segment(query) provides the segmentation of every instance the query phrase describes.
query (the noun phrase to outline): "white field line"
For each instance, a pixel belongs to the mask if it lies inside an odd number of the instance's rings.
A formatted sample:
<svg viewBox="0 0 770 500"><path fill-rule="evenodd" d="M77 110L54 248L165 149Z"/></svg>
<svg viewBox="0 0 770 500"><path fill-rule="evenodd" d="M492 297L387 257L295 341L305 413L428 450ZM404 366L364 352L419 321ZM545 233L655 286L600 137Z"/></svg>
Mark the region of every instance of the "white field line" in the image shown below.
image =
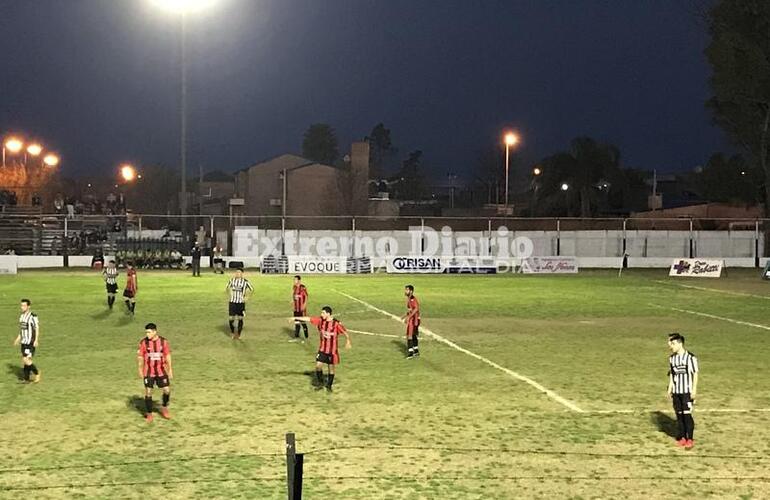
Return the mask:
<svg viewBox="0 0 770 500"><path fill-rule="evenodd" d="M710 314L701 312L660 305L654 304L649 304L650 306L685 313L732 323L766 330L770 330L770 326L754 323L742 321Z"/></svg>
<svg viewBox="0 0 770 500"><path fill-rule="evenodd" d="M361 331L357 330L347 329L348 332L366 335L370 336L374 336L392 338L401 338L401 336L371 332Z"/></svg>
<svg viewBox="0 0 770 500"><path fill-rule="evenodd" d="M543 393L555 401L575 412L584 413L582 409L570 401L560 396L552 390L546 388L532 379L504 367L488 359L463 348L451 341L420 325L420 331L428 336L480 361L501 371L516 379L526 383ZM340 291L334 290L336 292L373 310L378 312L395 320L401 322L399 317L376 307L362 300Z"/></svg>
<svg viewBox="0 0 770 500"><path fill-rule="evenodd" d="M660 280L652 280L656 283L676 286L684 288L693 289L697 290L736 296L755 298L767 300L770 300L770 296L766 296L726 290L722 290L699 286L676 283Z"/></svg>

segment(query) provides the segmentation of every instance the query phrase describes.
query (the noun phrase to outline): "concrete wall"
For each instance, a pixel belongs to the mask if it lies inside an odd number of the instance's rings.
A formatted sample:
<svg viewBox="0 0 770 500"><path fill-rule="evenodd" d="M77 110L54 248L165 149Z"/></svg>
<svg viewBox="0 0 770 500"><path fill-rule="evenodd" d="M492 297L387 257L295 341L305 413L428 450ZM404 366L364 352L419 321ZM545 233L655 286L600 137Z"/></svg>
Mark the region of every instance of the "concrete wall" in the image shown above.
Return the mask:
<svg viewBox="0 0 770 500"><path fill-rule="evenodd" d="M623 256L623 231L516 231L508 234L508 245L516 238L527 238L532 244L534 256L573 256L600 267L611 266ZM626 232L626 251L629 256L629 262L639 266L666 267L670 264L671 259L689 257L690 245L690 231L656 231L636 230ZM407 231L286 231L297 243L300 238L330 238L343 244L337 246L338 254L349 256L365 254L374 255L370 249L362 253L360 242L366 239L380 243L382 251L388 251L392 254L404 254L419 253L419 226ZM694 231L692 235L693 245L693 257L710 258L721 258L738 266L753 266L755 255L755 235L753 231ZM447 255L500 255L497 233L493 232L486 247L483 239L490 236L484 231L454 232L448 236L449 248L441 247L437 253ZM235 255L252 256L258 255L265 247L263 239L281 240L281 231L250 228L254 235L250 241L257 241L257 245L249 244L239 238L248 228L237 228L234 249ZM295 243L295 254L316 255L314 246L303 250ZM760 238L758 248L760 256L764 254L764 241ZM385 241L390 241L392 245L384 246ZM280 245L274 246L280 250Z"/></svg>

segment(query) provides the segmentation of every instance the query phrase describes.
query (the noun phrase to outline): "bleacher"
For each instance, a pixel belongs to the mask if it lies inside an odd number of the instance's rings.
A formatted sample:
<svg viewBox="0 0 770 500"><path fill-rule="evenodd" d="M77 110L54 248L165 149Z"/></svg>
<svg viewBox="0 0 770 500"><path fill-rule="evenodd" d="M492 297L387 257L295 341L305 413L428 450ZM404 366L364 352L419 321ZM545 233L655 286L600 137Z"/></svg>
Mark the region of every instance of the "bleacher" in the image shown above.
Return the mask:
<svg viewBox="0 0 770 500"><path fill-rule="evenodd" d="M40 253L40 224L41 208L33 206L0 205L0 228L0 254L5 253L10 250L19 255L31 255Z"/></svg>

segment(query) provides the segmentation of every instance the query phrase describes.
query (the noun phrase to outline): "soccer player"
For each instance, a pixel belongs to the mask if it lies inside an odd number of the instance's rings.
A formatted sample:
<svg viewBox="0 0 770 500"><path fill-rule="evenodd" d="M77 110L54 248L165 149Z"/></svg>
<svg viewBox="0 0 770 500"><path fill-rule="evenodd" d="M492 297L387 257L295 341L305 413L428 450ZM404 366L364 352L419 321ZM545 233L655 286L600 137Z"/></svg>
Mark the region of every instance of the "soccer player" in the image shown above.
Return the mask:
<svg viewBox="0 0 770 500"><path fill-rule="evenodd" d="M128 311L131 315L135 315L136 299L136 295L138 291L138 286L136 270L132 262L128 262L126 275L127 277L125 288L123 294L125 298L125 303Z"/></svg>
<svg viewBox="0 0 770 500"><path fill-rule="evenodd" d="M33 357L38 346L40 333L38 316L30 310L31 303L29 299L22 299L20 302L21 314L19 319L20 331L15 340L13 345L20 345L23 365L23 381L36 383L40 381L41 376L39 371L33 362ZM31 373L35 376L30 378Z"/></svg>
<svg viewBox="0 0 770 500"><path fill-rule="evenodd" d="M107 303L110 310L112 311L118 289L117 278L119 273L114 260L110 260L108 264L105 268L102 274L106 285L107 295Z"/></svg>
<svg viewBox="0 0 770 500"><path fill-rule="evenodd" d="M418 337L420 321L420 304L414 294L414 287L406 284L405 289L407 312L401 319L406 323L407 353L407 360L419 356Z"/></svg>
<svg viewBox="0 0 770 500"><path fill-rule="evenodd" d="M668 389L667 394L672 400L678 423L679 431L677 438L677 444L688 449L693 447L694 422L692 412L697 393L698 373L698 358L684 347L685 339L680 333L670 333L668 341L668 346L671 352L669 360L670 367Z"/></svg>
<svg viewBox="0 0 770 500"><path fill-rule="evenodd" d="M326 384L326 390L331 393L336 371L335 367L340 361L338 350L338 336L343 335L346 339L346 348L348 349L352 347L350 338L344 326L332 316L332 308L328 306L324 306L321 311L320 316L306 317L308 316L294 317L294 322L309 322L317 327L319 331L320 343L318 352L316 358L316 379L318 384L316 389L320 391L324 386L323 367L325 363L328 367L328 378Z"/></svg>
<svg viewBox="0 0 770 500"><path fill-rule="evenodd" d="M234 340L240 340L244 321L245 305L248 298L253 291L253 287L247 279L243 277L243 270L239 268L235 270L235 275L229 281L225 289L230 292L229 311L229 324L231 335ZM235 323L237 319L237 332Z"/></svg>
<svg viewBox="0 0 770 500"><path fill-rule="evenodd" d="M292 295L293 305L293 311L294 317L300 317L307 316L307 304L308 294L306 286L301 283L301 277L297 274L294 278L294 282ZM307 323L297 321L295 324L295 337L291 340L296 341L300 339L300 327L303 329L305 341L308 339L308 330Z"/></svg>
<svg viewBox="0 0 770 500"><path fill-rule="evenodd" d="M148 423L153 422L153 407L152 392L154 385L162 390L162 406L160 412L163 418L171 419L168 407L170 399L170 380L174 377L171 362L171 352L168 340L157 334L157 326L153 323L148 323L145 327L145 337L140 341L137 353L138 373L144 384L145 390L144 400L146 409L145 418Z"/></svg>

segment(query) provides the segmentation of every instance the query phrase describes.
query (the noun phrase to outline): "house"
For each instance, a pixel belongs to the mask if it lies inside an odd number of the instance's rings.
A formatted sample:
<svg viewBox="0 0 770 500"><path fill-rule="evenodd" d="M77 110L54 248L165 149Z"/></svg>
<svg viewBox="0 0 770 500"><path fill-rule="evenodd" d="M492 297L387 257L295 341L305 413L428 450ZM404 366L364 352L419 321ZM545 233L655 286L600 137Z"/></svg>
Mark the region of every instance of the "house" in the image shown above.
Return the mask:
<svg viewBox="0 0 770 500"><path fill-rule="evenodd" d="M367 211L367 186L369 167L369 143L358 142L351 145L351 153L339 165L325 165L294 154L284 154L248 167L235 174L235 197L243 199L243 205L239 210L239 215L250 216L336 216L365 215Z"/></svg>

